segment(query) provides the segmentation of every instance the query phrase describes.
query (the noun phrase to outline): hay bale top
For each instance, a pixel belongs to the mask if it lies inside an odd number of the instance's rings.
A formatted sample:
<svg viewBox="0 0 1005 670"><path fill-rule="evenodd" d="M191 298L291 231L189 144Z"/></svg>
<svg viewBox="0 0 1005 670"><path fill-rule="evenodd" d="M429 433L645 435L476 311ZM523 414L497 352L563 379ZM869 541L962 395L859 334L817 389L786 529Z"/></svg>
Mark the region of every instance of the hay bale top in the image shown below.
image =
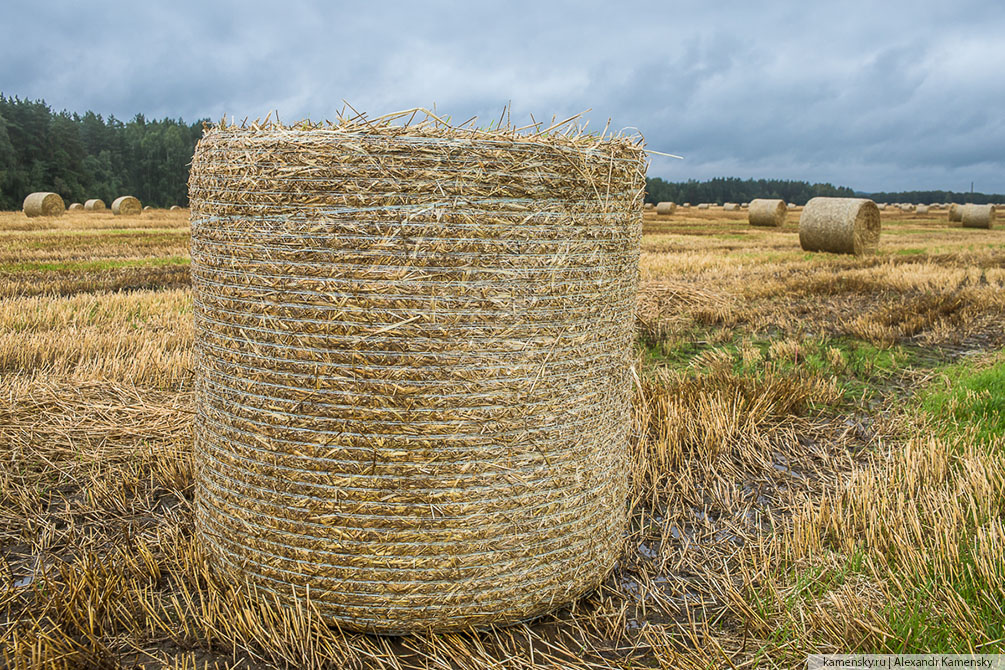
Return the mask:
<svg viewBox="0 0 1005 670"><path fill-rule="evenodd" d="M748 220L751 225L779 227L784 224L787 213L787 207L784 201L780 199L755 199L750 202L748 212Z"/></svg>
<svg viewBox="0 0 1005 670"><path fill-rule="evenodd" d="M104 211L106 208L104 201L100 199L87 199L84 204L84 209L87 211Z"/></svg>
<svg viewBox="0 0 1005 670"><path fill-rule="evenodd" d="M126 195L115 199L112 204L111 209L114 215L136 215L141 213L143 209L140 201L136 198L132 196Z"/></svg>
<svg viewBox="0 0 1005 670"><path fill-rule="evenodd" d="M992 204L978 205L980 204L966 204L961 209L961 220L963 227L972 228L982 228L989 229L993 227L996 214L996 206Z"/></svg>
<svg viewBox="0 0 1005 670"><path fill-rule="evenodd" d="M23 210L26 216L30 217L47 216L58 216L63 214L65 210L65 205L63 199L58 194L51 192L36 192L28 195L23 202Z"/></svg>
<svg viewBox="0 0 1005 670"><path fill-rule="evenodd" d="M172 205L169 210L170 211L181 211L183 208L177 205Z"/></svg>
<svg viewBox="0 0 1005 670"><path fill-rule="evenodd" d="M82 203L73 203L68 207L68 211L83 211L84 207Z"/></svg>

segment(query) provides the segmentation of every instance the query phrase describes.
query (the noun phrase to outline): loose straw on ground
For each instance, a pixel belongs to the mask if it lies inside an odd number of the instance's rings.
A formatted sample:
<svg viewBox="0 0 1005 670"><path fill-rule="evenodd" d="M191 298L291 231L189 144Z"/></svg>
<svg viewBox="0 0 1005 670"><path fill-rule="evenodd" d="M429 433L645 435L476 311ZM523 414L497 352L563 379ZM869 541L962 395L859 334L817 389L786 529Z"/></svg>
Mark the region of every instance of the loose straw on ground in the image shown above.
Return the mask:
<svg viewBox="0 0 1005 670"><path fill-rule="evenodd" d="M805 251L821 251L861 255L875 252L878 246L881 225L879 211L874 202L866 199L815 197L807 203L800 217L799 226L800 245Z"/></svg>
<svg viewBox="0 0 1005 670"><path fill-rule="evenodd" d="M631 367L646 158L636 138L587 136L570 127L526 135L511 129L458 129L430 117L407 126L360 120L331 125L216 127L199 142L191 170L192 271L197 348L197 530L215 565L282 599L309 591L312 604L344 628L385 633L455 629L515 622L547 612L596 587L615 563L626 520L626 457L632 386Z"/></svg>

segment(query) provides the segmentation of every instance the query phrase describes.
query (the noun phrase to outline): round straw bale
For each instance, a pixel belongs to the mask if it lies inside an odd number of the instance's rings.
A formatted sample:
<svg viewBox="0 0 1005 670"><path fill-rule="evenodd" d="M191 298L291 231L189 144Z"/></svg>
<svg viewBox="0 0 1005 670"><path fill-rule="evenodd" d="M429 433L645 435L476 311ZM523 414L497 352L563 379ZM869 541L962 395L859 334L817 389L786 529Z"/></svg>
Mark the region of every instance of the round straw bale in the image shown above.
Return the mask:
<svg viewBox="0 0 1005 670"><path fill-rule="evenodd" d="M683 203L682 207L686 209L691 207L691 203L690 202L686 202L684 203Z"/></svg>
<svg viewBox="0 0 1005 670"><path fill-rule="evenodd" d="M878 205L877 203L877 208L881 211L885 210L887 208L887 204L885 203L879 203Z"/></svg>
<svg viewBox="0 0 1005 670"><path fill-rule="evenodd" d="M455 629L517 622L550 611L599 586L619 556L626 518L628 432L631 424L633 339L646 156L635 139L556 134L526 137L511 130L456 130L428 122L408 126L346 122L334 127L218 127L205 132L191 165L192 271L197 358L196 531L214 567L283 600L306 592L325 617L347 629L385 633Z"/></svg>
<svg viewBox="0 0 1005 670"><path fill-rule="evenodd" d="M79 203L73 203L68 207L68 211L83 211L84 208L83 204Z"/></svg>
<svg viewBox="0 0 1005 670"><path fill-rule="evenodd" d="M652 210L656 208L656 207L657 206L652 203L645 203L644 208L646 210Z"/></svg>
<svg viewBox="0 0 1005 670"><path fill-rule="evenodd" d="M181 211L183 208L177 205L172 205L169 211Z"/></svg>
<svg viewBox="0 0 1005 670"><path fill-rule="evenodd" d="M106 210L106 206L104 202L100 199L90 199L85 201L84 205L85 211L102 211Z"/></svg>
<svg viewBox="0 0 1005 670"><path fill-rule="evenodd" d="M676 210L677 205L673 202L661 202L657 204L656 209L657 215L672 215Z"/></svg>
<svg viewBox="0 0 1005 670"><path fill-rule="evenodd" d="M785 202L780 199L755 199L750 202L748 213L748 220L751 225L764 226L772 226L777 227L783 225L785 221L787 213L787 208Z"/></svg>
<svg viewBox="0 0 1005 670"><path fill-rule="evenodd" d="M983 205L973 204L967 204L962 207L961 217L962 226L969 228L985 228L989 229L993 227L996 210L994 205L990 204Z"/></svg>
<svg viewBox="0 0 1005 670"><path fill-rule="evenodd" d="M26 216L30 217L47 216L58 216L63 214L65 210L65 205L63 199L58 194L51 192L36 192L28 195L23 202L23 210Z"/></svg>
<svg viewBox="0 0 1005 670"><path fill-rule="evenodd" d="M142 207L140 202L137 198L127 195L115 199L112 204L111 209L114 215L136 215L142 213Z"/></svg>
<svg viewBox="0 0 1005 670"><path fill-rule="evenodd" d="M922 204L916 206L915 212L918 214L928 214L929 210L929 206Z"/></svg>
<svg viewBox="0 0 1005 670"><path fill-rule="evenodd" d="M956 203L949 204L948 220L951 222L962 222L962 212L963 206Z"/></svg>
<svg viewBox="0 0 1005 670"><path fill-rule="evenodd" d="M791 209L795 208L797 205L794 203L791 202L787 203L787 208Z"/></svg>
<svg viewBox="0 0 1005 670"><path fill-rule="evenodd" d="M723 211L738 211L740 206L736 203L728 202L723 204Z"/></svg>
<svg viewBox="0 0 1005 670"><path fill-rule="evenodd" d="M810 251L823 251L835 253L864 254L876 252L881 226L879 212L874 202L868 199L815 197L807 203L800 217L799 227L800 243L803 250Z"/></svg>
<svg viewBox="0 0 1005 670"><path fill-rule="evenodd" d="M709 209L709 203L701 203L697 205L697 209L701 210L705 210Z"/></svg>

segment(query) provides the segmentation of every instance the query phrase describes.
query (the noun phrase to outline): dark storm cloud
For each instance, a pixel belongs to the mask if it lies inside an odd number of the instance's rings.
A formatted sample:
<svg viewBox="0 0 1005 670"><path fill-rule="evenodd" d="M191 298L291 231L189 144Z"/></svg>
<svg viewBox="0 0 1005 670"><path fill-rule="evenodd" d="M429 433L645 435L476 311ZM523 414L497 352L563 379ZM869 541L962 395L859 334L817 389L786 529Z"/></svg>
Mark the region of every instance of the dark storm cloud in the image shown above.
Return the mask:
<svg viewBox="0 0 1005 670"><path fill-rule="evenodd" d="M655 157L650 173L674 179L720 176L764 176L829 181L864 189L965 188L973 178L979 189L1005 191L1005 85L1005 10L1000 2L687 3L663 2L372 3L287 2L223 3L15 3L2 10L9 30L0 44L0 87L5 93L44 98L55 107L130 117L135 113L186 118L257 117L276 109L284 120L331 117L345 100L374 114L433 104L459 121L478 113L486 122L511 101L514 120L569 115L591 108L591 126L635 127L644 134L652 148L686 155L685 162Z"/></svg>

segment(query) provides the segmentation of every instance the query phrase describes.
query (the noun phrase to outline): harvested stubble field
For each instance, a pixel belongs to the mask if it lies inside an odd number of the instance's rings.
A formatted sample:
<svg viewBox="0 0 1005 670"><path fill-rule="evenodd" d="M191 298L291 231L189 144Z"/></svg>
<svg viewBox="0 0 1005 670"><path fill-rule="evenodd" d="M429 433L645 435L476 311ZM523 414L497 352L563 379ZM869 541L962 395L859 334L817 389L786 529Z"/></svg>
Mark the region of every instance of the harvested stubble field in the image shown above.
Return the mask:
<svg viewBox="0 0 1005 670"><path fill-rule="evenodd" d="M466 634L379 638L328 629L309 601L288 610L212 574L193 539L192 374L187 212L153 211L132 218L85 212L31 221L19 213L0 213L0 555L0 658L6 667L375 667L379 668L694 667L800 666L808 651L1001 651L1005 646L1005 417L1005 333L1005 231L949 228L945 214L884 213L879 255L856 258L801 252L795 211L779 229L751 228L746 213L692 209L665 218L646 213L638 320L638 371L629 505L633 521L620 563L601 590L563 610L528 624Z"/></svg>

